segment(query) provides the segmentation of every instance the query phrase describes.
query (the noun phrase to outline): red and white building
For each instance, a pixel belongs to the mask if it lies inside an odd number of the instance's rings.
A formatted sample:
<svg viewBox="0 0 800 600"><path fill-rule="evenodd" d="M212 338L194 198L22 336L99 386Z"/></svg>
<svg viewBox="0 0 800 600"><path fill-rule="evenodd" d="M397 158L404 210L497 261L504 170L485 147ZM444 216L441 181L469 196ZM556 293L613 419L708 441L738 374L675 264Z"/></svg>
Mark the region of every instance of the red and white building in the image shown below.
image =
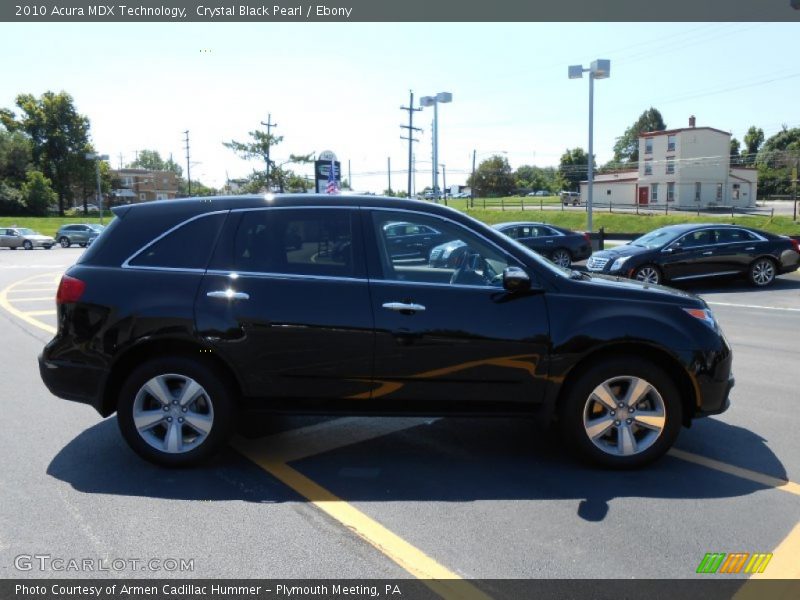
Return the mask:
<svg viewBox="0 0 800 600"><path fill-rule="evenodd" d="M750 208L755 206L758 180L756 168L731 165L730 147L731 133L709 127L695 127L695 118L691 117L687 128L648 132L639 137L639 168L595 175L593 189L593 200L599 204L662 206L666 203L677 209L690 210L699 208L724 207ZM584 180L580 186L582 203L586 201L588 186Z"/></svg>

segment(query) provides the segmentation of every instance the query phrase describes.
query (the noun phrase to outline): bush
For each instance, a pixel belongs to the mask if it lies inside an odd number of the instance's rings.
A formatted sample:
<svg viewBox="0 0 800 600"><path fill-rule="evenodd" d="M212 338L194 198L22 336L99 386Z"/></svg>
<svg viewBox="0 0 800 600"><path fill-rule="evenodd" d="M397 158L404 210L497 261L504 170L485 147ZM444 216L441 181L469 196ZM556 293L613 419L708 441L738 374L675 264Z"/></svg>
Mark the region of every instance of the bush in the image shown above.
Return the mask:
<svg viewBox="0 0 800 600"><path fill-rule="evenodd" d="M40 171L28 171L26 181L21 188L22 200L26 208L28 213L34 216L45 216L50 205L57 200L57 195L52 189L50 180L43 175Z"/></svg>
<svg viewBox="0 0 800 600"><path fill-rule="evenodd" d="M9 185L5 181L0 181L0 215L9 216L15 216L23 214L24 207L20 190Z"/></svg>

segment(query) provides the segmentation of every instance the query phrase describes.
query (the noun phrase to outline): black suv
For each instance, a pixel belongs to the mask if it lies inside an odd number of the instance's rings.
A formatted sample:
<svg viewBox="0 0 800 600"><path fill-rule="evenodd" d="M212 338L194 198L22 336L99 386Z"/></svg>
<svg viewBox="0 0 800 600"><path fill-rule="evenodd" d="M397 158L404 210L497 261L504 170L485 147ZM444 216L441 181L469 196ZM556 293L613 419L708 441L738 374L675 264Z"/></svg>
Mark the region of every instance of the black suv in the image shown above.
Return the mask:
<svg viewBox="0 0 800 600"><path fill-rule="evenodd" d="M193 199L117 207L110 226L64 275L57 294L58 332L39 358L41 376L49 389L60 397L93 405L103 417L116 411L121 432L137 454L161 465L179 466L197 462L219 449L233 429L236 413L252 409L330 414L516 415L558 422L568 445L585 458L610 467L637 467L662 455L692 418L725 411L732 382L730 349L705 302L694 295L655 285L562 269L495 230L455 210L421 201L368 197L266 195ZM402 223L433 229L445 240L460 241L470 249L457 267L404 260L392 254L387 224Z"/></svg>

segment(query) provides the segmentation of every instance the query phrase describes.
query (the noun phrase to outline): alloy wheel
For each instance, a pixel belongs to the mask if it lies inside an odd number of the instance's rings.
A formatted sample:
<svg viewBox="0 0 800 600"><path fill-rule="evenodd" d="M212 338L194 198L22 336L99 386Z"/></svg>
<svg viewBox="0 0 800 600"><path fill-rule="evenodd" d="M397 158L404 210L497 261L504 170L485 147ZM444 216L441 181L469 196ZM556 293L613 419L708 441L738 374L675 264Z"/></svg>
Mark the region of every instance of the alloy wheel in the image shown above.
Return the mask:
<svg viewBox="0 0 800 600"><path fill-rule="evenodd" d="M210 396L198 382L188 376L177 374L163 374L152 378L140 388L133 402L133 423L140 437L150 446L162 452L170 454L179 454L191 451L203 443L211 431L214 421L214 411Z"/></svg>
<svg viewBox="0 0 800 600"><path fill-rule="evenodd" d="M70 240L66 237L62 237L60 240L60 244L62 248L66 248L70 247Z"/></svg>
<svg viewBox="0 0 800 600"><path fill-rule="evenodd" d="M765 286L771 283L775 277L775 269L771 261L767 259L762 259L755 263L752 268L752 278L754 283L758 286Z"/></svg>
<svg viewBox="0 0 800 600"><path fill-rule="evenodd" d="M552 257L552 261L557 265L562 267L567 268L571 265L571 258L569 253L566 250L560 249L553 252Z"/></svg>
<svg viewBox="0 0 800 600"><path fill-rule="evenodd" d="M636 280L646 283L651 284L658 284L660 280L660 275L658 271L655 267L649 266L644 266L637 271L635 276Z"/></svg>
<svg viewBox="0 0 800 600"><path fill-rule="evenodd" d="M607 380L597 386L586 400L583 413L584 431L594 445L608 455L629 457L642 453L652 446L661 435L666 425L666 410L664 400L655 387L643 378L631 376L618 376Z"/></svg>

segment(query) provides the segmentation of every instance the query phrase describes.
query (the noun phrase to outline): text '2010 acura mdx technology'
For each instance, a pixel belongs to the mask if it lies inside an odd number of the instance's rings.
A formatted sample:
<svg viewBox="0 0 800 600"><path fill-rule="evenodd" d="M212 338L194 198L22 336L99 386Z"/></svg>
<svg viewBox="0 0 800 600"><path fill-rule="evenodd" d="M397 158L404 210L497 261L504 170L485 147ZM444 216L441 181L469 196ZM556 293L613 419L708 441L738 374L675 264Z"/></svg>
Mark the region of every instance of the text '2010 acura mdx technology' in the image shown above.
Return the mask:
<svg viewBox="0 0 800 600"><path fill-rule="evenodd" d="M501 233L457 211L421 201L333 195L270 195L180 200L114 208L116 218L62 278L57 294L58 330L39 358L41 377L55 396L90 404L104 417L116 412L123 438L145 459L174 467L195 463L217 451L232 431L237 412L253 410L330 414L507 415L557 421L567 445L592 463L621 468L643 465L663 455L693 418L725 411L731 386L731 350L705 301L691 294L652 284L562 269ZM393 253L389 233L395 223L437 233L439 241L458 240L470 249L457 266L431 263L427 254Z"/></svg>

